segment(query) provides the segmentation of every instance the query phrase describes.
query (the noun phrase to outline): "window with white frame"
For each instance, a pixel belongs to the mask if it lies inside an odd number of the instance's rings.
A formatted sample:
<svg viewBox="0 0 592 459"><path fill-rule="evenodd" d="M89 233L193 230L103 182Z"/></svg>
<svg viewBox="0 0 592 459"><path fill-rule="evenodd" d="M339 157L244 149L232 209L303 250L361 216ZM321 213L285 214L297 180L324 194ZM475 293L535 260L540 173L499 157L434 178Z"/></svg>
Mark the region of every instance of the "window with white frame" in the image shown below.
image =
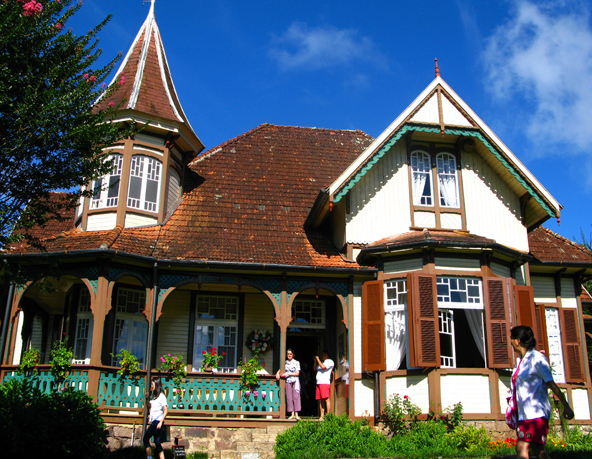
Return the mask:
<svg viewBox="0 0 592 459"><path fill-rule="evenodd" d="M93 325L93 315L90 306L90 292L85 288L81 288L78 300L76 320L76 326L73 364L89 364L91 356L92 337Z"/></svg>
<svg viewBox="0 0 592 459"><path fill-rule="evenodd" d="M449 153L439 153L436 157L437 172L438 178L438 184L440 199L440 205L446 207L459 208L460 204L456 160L455 156Z"/></svg>
<svg viewBox="0 0 592 459"><path fill-rule="evenodd" d="M219 371L228 372L236 371L237 361L237 345L239 298L235 296L198 295L196 305L196 316L194 328L193 370L198 372L202 365L204 352L210 352L214 349L217 354L222 356L218 366Z"/></svg>
<svg viewBox="0 0 592 459"><path fill-rule="evenodd" d="M133 155L131 163L130 180L128 193L127 204L129 207L154 212L158 210L159 195L162 172L162 163L156 159L151 157L140 155Z"/></svg>
<svg viewBox="0 0 592 459"><path fill-rule="evenodd" d="M133 289L129 288L119 288L117 293L115 309L116 313L113 346L113 355L119 354L122 350L126 350L133 354L139 360L141 369L145 367L148 324L146 319L143 314L145 308L146 294L144 290ZM117 357L112 357L112 365L117 366Z"/></svg>
<svg viewBox="0 0 592 459"><path fill-rule="evenodd" d="M565 368L564 364L560 321L559 314L559 310L556 308L545 307L545 313L546 329L548 341L549 362L550 362L553 374L553 377L556 383L565 383Z"/></svg>
<svg viewBox="0 0 592 459"><path fill-rule="evenodd" d="M325 328L325 301L318 299L296 299L292 307L292 316L294 320L290 325L290 331L298 331L304 328L308 329L313 328Z"/></svg>
<svg viewBox="0 0 592 459"><path fill-rule="evenodd" d="M433 197L432 174L431 157L427 152L419 151L415 151L411 153L412 183L413 201L414 205L433 206Z"/></svg>
<svg viewBox="0 0 592 459"><path fill-rule="evenodd" d="M91 185L91 188L93 192L90 203L90 209L95 209L113 207L117 207L119 198L120 183L123 164L123 155L119 154L112 154L108 156L108 160L113 162L113 168L109 174L94 180Z"/></svg>
<svg viewBox="0 0 592 459"><path fill-rule="evenodd" d="M387 371L399 370L404 365L408 347L407 326L407 279L385 280L385 325L386 349L386 357Z"/></svg>
<svg viewBox="0 0 592 459"><path fill-rule="evenodd" d="M473 278L451 277L437 277L437 297L439 312L439 320L441 359L441 365L446 368L465 367L485 367L485 349L483 311L482 279ZM468 336L472 338L473 346L467 345Z"/></svg>

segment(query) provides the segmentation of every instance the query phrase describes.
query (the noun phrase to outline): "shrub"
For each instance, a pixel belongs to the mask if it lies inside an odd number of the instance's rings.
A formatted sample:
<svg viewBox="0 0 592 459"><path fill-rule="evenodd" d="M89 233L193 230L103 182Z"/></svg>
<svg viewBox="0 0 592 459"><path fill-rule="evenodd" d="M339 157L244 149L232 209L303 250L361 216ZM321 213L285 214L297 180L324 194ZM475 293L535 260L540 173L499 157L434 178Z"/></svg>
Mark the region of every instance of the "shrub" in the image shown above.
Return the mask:
<svg viewBox="0 0 592 459"><path fill-rule="evenodd" d="M17 371L19 375L23 374L27 377L34 376L38 376L38 367L40 360L40 351L34 348L30 348L24 352L19 366Z"/></svg>
<svg viewBox="0 0 592 459"><path fill-rule="evenodd" d="M491 437L483 427L479 428L472 426L458 425L448 432L449 441L455 448L472 453L479 452L485 453L491 440Z"/></svg>
<svg viewBox="0 0 592 459"><path fill-rule="evenodd" d="M345 415L337 416L329 413L325 417L323 423L311 420L305 420L298 423L293 427L278 435L274 449L277 459L328 458L338 457L342 458L351 457L384 457L393 456L389 440L383 435L376 432L369 426L365 426L359 421L352 422Z"/></svg>
<svg viewBox="0 0 592 459"><path fill-rule="evenodd" d="M0 417L3 421L2 435L3 443L3 456L23 458L93 458L102 451L105 443L104 424L97 406L86 393L69 388L49 394L44 394L28 380L11 379L0 386Z"/></svg>
<svg viewBox="0 0 592 459"><path fill-rule="evenodd" d="M412 403L410 398L406 395L402 397L398 394L393 394L388 398L384 404L383 411L381 415L382 420L387 426L390 433L395 434L403 432L406 428L406 419L415 422L421 413L421 409Z"/></svg>
<svg viewBox="0 0 592 459"><path fill-rule="evenodd" d="M73 349L67 347L65 342L61 341L55 341L53 348L50 352L50 371L56 382L57 387L58 389L68 377L71 369L71 363L73 356Z"/></svg>
<svg viewBox="0 0 592 459"><path fill-rule="evenodd" d="M136 356L127 350L123 349L117 354L111 354L111 356L117 359L120 366L120 368L117 373L121 376L125 376L127 375L132 376L140 370L140 365L139 361Z"/></svg>

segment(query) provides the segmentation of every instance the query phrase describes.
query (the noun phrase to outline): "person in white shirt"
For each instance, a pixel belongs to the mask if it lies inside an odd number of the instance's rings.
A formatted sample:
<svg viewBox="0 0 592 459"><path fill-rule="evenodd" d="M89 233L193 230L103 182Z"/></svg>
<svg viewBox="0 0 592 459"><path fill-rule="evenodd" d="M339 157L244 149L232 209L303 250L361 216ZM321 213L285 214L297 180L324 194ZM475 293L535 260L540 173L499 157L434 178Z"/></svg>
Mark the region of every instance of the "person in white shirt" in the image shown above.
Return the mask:
<svg viewBox="0 0 592 459"><path fill-rule="evenodd" d="M167 401L160 378L154 378L151 382L151 391L146 394L146 406L150 405L149 425L143 438L143 442L146 449L147 459L152 459L150 443L150 438L154 436L155 450L160 459L165 459L164 452L161 443L161 434L165 419L168 412L168 408Z"/></svg>
<svg viewBox="0 0 592 459"><path fill-rule="evenodd" d="M323 420L325 413L330 412L331 407L330 396L330 388L332 371L335 365L333 360L329 359L328 352L324 350L321 354L321 359L319 356L315 356L316 374L316 398L319 402L319 411L320 415L319 420Z"/></svg>
<svg viewBox="0 0 592 459"><path fill-rule="evenodd" d="M561 390L553 380L551 369L544 355L535 349L536 341L532 328L525 326L516 326L511 329L510 337L513 348L520 356L520 361L513 375L512 379L518 412L518 419L516 451L518 458L528 459L530 454L534 455L540 459L550 459L545 446L551 412L551 407L548 394L549 388L562 403L564 409L563 414L566 419L572 419L574 414Z"/></svg>

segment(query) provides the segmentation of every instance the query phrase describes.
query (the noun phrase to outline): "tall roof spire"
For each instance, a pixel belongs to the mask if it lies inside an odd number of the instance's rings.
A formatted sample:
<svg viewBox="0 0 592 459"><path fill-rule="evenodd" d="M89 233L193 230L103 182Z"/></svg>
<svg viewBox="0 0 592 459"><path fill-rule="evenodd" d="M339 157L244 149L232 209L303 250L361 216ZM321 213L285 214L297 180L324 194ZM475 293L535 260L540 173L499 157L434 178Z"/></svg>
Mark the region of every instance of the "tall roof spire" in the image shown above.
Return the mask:
<svg viewBox="0 0 592 459"><path fill-rule="evenodd" d="M117 84L122 86L108 98L100 100L99 107L104 108L111 102L117 105L126 99L121 109L136 110L152 117L157 117L184 124L195 135L182 108L175 89L168 64L160 32L155 19L155 0L151 0L150 10L145 20L123 60L110 85Z"/></svg>

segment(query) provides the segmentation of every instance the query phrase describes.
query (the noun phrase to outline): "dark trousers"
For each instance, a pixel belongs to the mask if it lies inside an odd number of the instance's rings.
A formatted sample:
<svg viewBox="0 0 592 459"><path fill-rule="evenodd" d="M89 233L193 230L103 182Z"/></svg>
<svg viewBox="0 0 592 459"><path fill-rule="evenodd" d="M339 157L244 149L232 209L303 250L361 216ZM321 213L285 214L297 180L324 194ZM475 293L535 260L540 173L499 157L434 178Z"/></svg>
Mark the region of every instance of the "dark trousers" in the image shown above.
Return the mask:
<svg viewBox="0 0 592 459"><path fill-rule="evenodd" d="M162 429L158 429L157 427L160 421L156 420L149 425L143 438L143 443L146 448L150 447L150 438L154 436L155 450L157 454L163 451L161 443L161 435Z"/></svg>

